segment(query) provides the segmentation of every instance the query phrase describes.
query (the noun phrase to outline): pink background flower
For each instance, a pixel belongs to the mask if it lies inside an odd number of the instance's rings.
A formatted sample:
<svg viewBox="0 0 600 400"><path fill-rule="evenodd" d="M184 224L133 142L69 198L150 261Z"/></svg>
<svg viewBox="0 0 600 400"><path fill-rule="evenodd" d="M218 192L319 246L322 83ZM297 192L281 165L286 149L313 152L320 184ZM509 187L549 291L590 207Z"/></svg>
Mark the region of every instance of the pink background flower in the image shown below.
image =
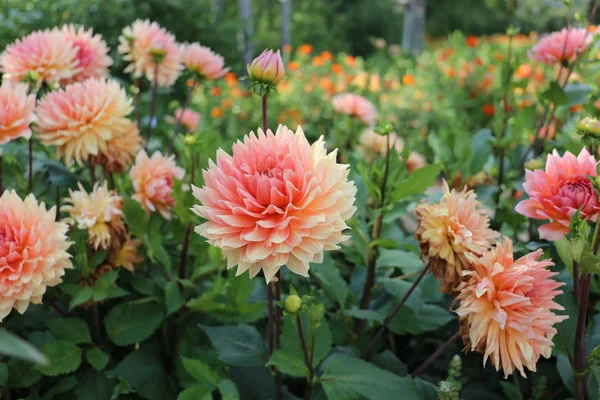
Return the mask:
<svg viewBox="0 0 600 400"><path fill-rule="evenodd" d="M5 144L15 139L22 137L29 139L32 132L29 125L37 119L34 113L35 103L35 95L27 95L28 87L24 84L12 84L9 80L5 80L0 87L0 145Z"/></svg>
<svg viewBox="0 0 600 400"><path fill-rule="evenodd" d="M541 238L549 240L558 240L570 231L569 226L571 217L582 206L581 217L596 221L600 208L598 197L587 175L597 176L596 168L597 162L594 157L584 148L577 157L567 151L562 158L556 150L548 155L545 170L526 170L526 180L523 185L525 191L530 197L518 203L515 210L519 213L530 218L552 221L539 228Z"/></svg>
<svg viewBox="0 0 600 400"><path fill-rule="evenodd" d="M204 172L205 186L201 188L193 186L193 194L202 204L194 207L193 212L208 220L196 228L196 232L207 238L209 243L220 248L227 259L229 269L238 265L237 276L248 270L253 278L262 270L269 283L283 264L296 274L307 276L311 262L321 263L324 251L338 249L339 243L349 238L342 233L347 227L345 221L355 213L354 201L357 189L352 181L348 181L349 166L336 163L337 150L327 154L322 137L311 146L300 127L295 133L284 126L279 126L275 135L269 130L265 133L259 129L257 135L251 133L233 145L232 156L219 149L215 163L210 160L208 170Z"/></svg>
<svg viewBox="0 0 600 400"><path fill-rule="evenodd" d="M341 113L356 117L362 121L365 125L372 126L375 122L377 115L376 107L368 100L362 96L350 93L345 93L334 96L332 100L333 107L335 111Z"/></svg>
<svg viewBox="0 0 600 400"><path fill-rule="evenodd" d="M529 52L529 56L532 60L544 63L548 65L553 65L563 61L573 62L577 56L586 50L592 42L593 35L588 32L585 28L563 28L562 30L545 35L540 38L538 42Z"/></svg>
<svg viewBox="0 0 600 400"><path fill-rule="evenodd" d="M181 57L183 63L187 69L199 75L204 79L211 81L223 77L230 69L224 67L224 58L215 53L208 47L202 46L198 43L187 44L187 43L181 46Z"/></svg>
<svg viewBox="0 0 600 400"><path fill-rule="evenodd" d="M104 41L99 34L94 35L92 29L86 30L82 27L76 28L71 24L63 26L62 31L65 35L66 39L77 49L76 55L78 71L73 77L63 80L64 84L78 81L82 81L89 78L101 78L108 76L108 68L113 64L113 60L108 55L109 49Z"/></svg>

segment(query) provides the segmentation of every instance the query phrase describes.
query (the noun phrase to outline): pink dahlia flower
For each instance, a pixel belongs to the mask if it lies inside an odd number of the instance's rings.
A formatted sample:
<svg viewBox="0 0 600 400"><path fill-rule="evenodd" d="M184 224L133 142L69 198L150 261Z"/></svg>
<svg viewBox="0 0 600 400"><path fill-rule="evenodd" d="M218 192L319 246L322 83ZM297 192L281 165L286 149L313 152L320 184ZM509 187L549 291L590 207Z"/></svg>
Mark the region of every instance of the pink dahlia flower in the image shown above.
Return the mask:
<svg viewBox="0 0 600 400"><path fill-rule="evenodd" d="M375 106L368 100L362 96L350 93L345 93L334 96L332 100L334 111L355 117L362 121L365 125L372 126L376 122L377 112Z"/></svg>
<svg viewBox="0 0 600 400"><path fill-rule="evenodd" d="M172 86L181 73L182 69L179 47L173 35L157 24L148 20L136 20L132 25L123 29L123 33L119 38L120 43L117 50L124 55L123 59L131 63L126 67L125 72L131 72L135 78L146 77L149 81L153 82L157 70L157 85L164 87Z"/></svg>
<svg viewBox="0 0 600 400"><path fill-rule="evenodd" d="M30 303L40 304L47 287L55 286L62 282L61 278L64 274L66 269L73 268L67 250L71 244L66 235L68 228L67 224L55 221L56 215L56 207L47 211L43 203L39 204L33 195L29 195L23 200L13 191L5 191L0 198L0 321L10 313L11 309L15 308L19 313L24 314Z"/></svg>
<svg viewBox="0 0 600 400"><path fill-rule="evenodd" d="M223 57L213 52L210 48L203 46L198 43L186 44L181 45L181 54L182 62L188 70L200 76L202 79L210 81L223 77L230 69L224 67L224 61Z"/></svg>
<svg viewBox="0 0 600 400"><path fill-rule="evenodd" d="M189 109L182 110L181 108L176 110L175 109L174 118L170 118L170 122L171 121L181 120L181 124L186 128L188 132L192 133L196 131L200 122L201 117L199 113Z"/></svg>
<svg viewBox="0 0 600 400"><path fill-rule="evenodd" d="M79 165L90 156L94 156L107 151L107 143L115 137L121 136L131 130L131 122L127 117L133 109L131 101L116 81L109 81L102 79L89 79L83 82L71 84L64 89L48 93L38 104L36 112L38 119L37 130L39 134L39 138L43 144L57 146L57 157L64 157L66 163L70 164L74 158Z"/></svg>
<svg viewBox="0 0 600 400"><path fill-rule="evenodd" d="M181 180L184 176L184 170L176 166L173 155L168 157L164 156L157 150L150 159L145 151L140 151L136 158L135 163L130 172L130 175L134 185L135 193L132 197L140 203L147 212L159 212L164 218L169 219L171 218L170 208L175 204L175 200L172 196L172 192L175 179Z"/></svg>
<svg viewBox="0 0 600 400"><path fill-rule="evenodd" d="M553 301L554 297L562 293L558 288L564 284L551 279L556 273L545 268L554 264L549 260L538 260L544 252L540 249L514 261L512 243L506 237L503 244L499 244L473 264L473 270L463 272L469 280L464 283L457 299L461 302L456 312L459 316L460 332L465 343L465 349L484 353L484 366L489 357L496 370L502 369L506 377L516 369L525 377L524 366L535 373L537 360L541 357L550 358L553 345L552 338L558 331L552 326L569 317L555 315L552 310L563 310L562 306Z"/></svg>
<svg viewBox="0 0 600 400"><path fill-rule="evenodd" d="M86 30L82 27L76 28L72 25L64 25L62 31L67 39L77 50L76 55L78 71L74 76L60 83L68 83L85 80L89 78L102 78L108 76L108 69L113 63L112 57L108 56L109 49L104 41L99 34L94 35L92 29Z"/></svg>
<svg viewBox="0 0 600 400"><path fill-rule="evenodd" d="M14 84L7 80L0 85L0 145L5 144L15 139L22 137L29 139L31 136L30 124L37 119L34 113L35 105L35 95L27 95L28 88L27 85L18 83Z"/></svg>
<svg viewBox="0 0 600 400"><path fill-rule="evenodd" d="M592 41L593 35L588 32L585 28L563 28L562 30L542 36L536 45L530 50L528 54L531 59L535 61L542 62L550 66L563 62L574 62L578 55L584 52L588 48Z"/></svg>
<svg viewBox="0 0 600 400"><path fill-rule="evenodd" d="M119 173L125 171L127 167L131 165L135 157L141 149L143 140L140 134L137 123L130 121L129 128L125 127L122 135L113 138L107 142L105 150L100 150L98 155L91 158L94 165L101 165L106 173Z"/></svg>
<svg viewBox="0 0 600 400"><path fill-rule="evenodd" d="M567 151L562 158L556 150L548 155L545 170L527 170L523 187L529 198L518 203L516 207L517 212L530 218L552 221L539 228L540 237L549 240L559 240L570 231L570 218L581 207L581 217L596 221L600 210L598 197L587 175L597 176L596 167L598 161L584 148L577 157Z"/></svg>
<svg viewBox="0 0 600 400"><path fill-rule="evenodd" d="M0 56L0 68L7 78L13 81L21 81L30 73L36 73L39 79L38 84L45 82L51 84L57 84L61 81L70 79L80 72L77 57L77 49L61 30L55 29L34 32L8 46Z"/></svg>
<svg viewBox="0 0 600 400"><path fill-rule="evenodd" d="M251 64L247 66L248 75L250 80L253 81L264 83L272 85L276 85L284 79L285 75L285 71L283 61L279 50L275 51L266 49L256 58L255 58Z"/></svg>
<svg viewBox="0 0 600 400"><path fill-rule="evenodd" d="M196 228L196 232L207 238L209 243L221 249L228 262L228 269L238 265L237 276L248 270L253 278L262 270L269 283L283 265L298 275L308 276L309 262L321 263L324 251L339 249L339 243L349 238L342 233L347 227L345 221L355 213L354 201L357 190L353 182L348 180L349 166L336 163L337 150L327 154L322 137L311 146L299 127L296 134L281 124L274 135L269 129L266 133L259 129L257 135L252 133L233 145L232 157L220 149L217 154L216 164L210 160L208 170L204 171L205 186L201 188L193 186L193 195L202 203L192 209L195 213L208 220Z"/></svg>

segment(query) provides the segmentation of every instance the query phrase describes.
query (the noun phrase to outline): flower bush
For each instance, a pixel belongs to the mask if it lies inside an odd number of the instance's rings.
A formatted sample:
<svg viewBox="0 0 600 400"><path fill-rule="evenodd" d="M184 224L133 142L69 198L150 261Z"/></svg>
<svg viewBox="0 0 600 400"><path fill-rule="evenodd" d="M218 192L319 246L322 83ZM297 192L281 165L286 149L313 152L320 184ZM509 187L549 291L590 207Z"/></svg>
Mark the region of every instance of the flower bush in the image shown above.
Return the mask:
<svg viewBox="0 0 600 400"><path fill-rule="evenodd" d="M387 399L586 399L598 397L600 384L599 298L600 246L598 157L600 104L595 27L578 19L555 33L525 35L510 27L504 35L482 37L455 33L443 40L432 40L418 57L377 40L378 54L368 59L326 51L316 54L311 44L264 51L247 66L248 77L238 77L218 51L198 43L179 43L167 28L149 20L136 20L122 30L118 48L110 51L101 35L75 23L33 32L9 45L0 53L0 314L0 384L5 398L50 399Z"/></svg>

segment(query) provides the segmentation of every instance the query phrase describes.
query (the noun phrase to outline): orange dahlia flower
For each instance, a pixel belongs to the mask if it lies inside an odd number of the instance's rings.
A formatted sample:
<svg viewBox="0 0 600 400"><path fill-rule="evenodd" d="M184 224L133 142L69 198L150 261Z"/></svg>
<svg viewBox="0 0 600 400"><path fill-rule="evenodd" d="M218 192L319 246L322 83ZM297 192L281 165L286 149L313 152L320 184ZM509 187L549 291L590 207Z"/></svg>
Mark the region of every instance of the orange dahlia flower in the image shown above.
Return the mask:
<svg viewBox="0 0 600 400"><path fill-rule="evenodd" d="M252 132L233 146L232 156L219 149L215 163L210 160L208 170L204 171L205 185L201 188L192 186L194 196L202 203L194 207L193 212L208 220L196 228L196 232L208 239L209 243L221 249L230 269L237 265L237 276L249 270L250 277L254 277L262 270L269 283L284 264L294 273L307 277L311 262L322 263L324 251L339 249L339 243L349 238L342 233L347 227L345 221L355 213L354 201L357 190L353 182L348 180L349 166L336 163L337 150L327 154L322 137L311 146L300 127L294 132L280 125L275 134L269 130L265 133L259 129L257 136Z"/></svg>
<svg viewBox="0 0 600 400"><path fill-rule="evenodd" d="M551 355L553 345L552 338L557 332L553 325L569 317L555 315L552 310L564 310L552 299L563 292L557 289L565 284L550 278L558 274L545 268L554 265L550 260L538 260L544 254L541 249L513 261L513 249L510 239L505 238L503 243L487 253L473 263L473 270L463 273L468 280L462 285L458 299L461 303L456 312L459 316L460 330L466 350L476 351L484 354L484 366L489 358L496 370L502 369L506 377L516 369L525 377L524 367L534 372L540 355L548 359Z"/></svg>
<svg viewBox="0 0 600 400"><path fill-rule="evenodd" d="M34 113L35 105L35 95L27 95L28 87L24 84L13 84L7 80L0 85L0 145L5 144L15 139L22 137L29 139L31 136L30 124L37 119Z"/></svg>

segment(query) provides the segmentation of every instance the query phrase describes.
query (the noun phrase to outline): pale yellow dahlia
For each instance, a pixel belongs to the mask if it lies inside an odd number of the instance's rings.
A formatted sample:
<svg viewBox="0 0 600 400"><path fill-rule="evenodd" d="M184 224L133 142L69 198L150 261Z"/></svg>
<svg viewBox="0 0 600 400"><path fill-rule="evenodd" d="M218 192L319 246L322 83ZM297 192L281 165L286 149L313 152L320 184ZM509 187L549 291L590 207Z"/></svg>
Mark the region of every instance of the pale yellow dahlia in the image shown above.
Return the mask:
<svg viewBox="0 0 600 400"><path fill-rule="evenodd" d="M441 280L440 291L451 295L463 279L463 270L471 270L471 264L479 257L492 247L499 234L489 228L489 218L476 198L476 193L465 189L461 192L451 191L444 180L443 189L443 195L438 204L422 204L416 207L416 211L418 218L418 226L415 234L421 248L423 258L429 265L432 272L436 277Z"/></svg>
<svg viewBox="0 0 600 400"><path fill-rule="evenodd" d="M37 131L41 142L45 145L57 146L57 157L63 157L66 164L70 164L74 159L80 166L90 156L94 156L107 151L108 143L114 138L124 135L132 129L131 122L127 117L133 109L131 101L116 80L89 79L83 82L70 84L66 88L48 93L39 103L36 110L38 118Z"/></svg>
<svg viewBox="0 0 600 400"><path fill-rule="evenodd" d="M110 246L112 238L124 231L124 226L122 218L122 212L123 202L122 198L113 191L108 189L106 180L101 187L97 182L94 186L93 191L89 193L82 187L81 183L78 184L79 190L75 191L69 190L70 197L65 199L66 204L61 207L61 211L69 213L69 217L64 220L66 222L82 230L87 230L88 234L88 241L96 250L101 249L106 249Z"/></svg>
<svg viewBox="0 0 600 400"><path fill-rule="evenodd" d="M92 157L92 162L96 165L101 165L106 173L117 173L125 171L128 166L132 165L135 157L141 149L143 140L139 132L139 129L136 123L129 121L129 128L124 129L123 135L115 137L107 142L105 150L99 150L99 154Z"/></svg>

